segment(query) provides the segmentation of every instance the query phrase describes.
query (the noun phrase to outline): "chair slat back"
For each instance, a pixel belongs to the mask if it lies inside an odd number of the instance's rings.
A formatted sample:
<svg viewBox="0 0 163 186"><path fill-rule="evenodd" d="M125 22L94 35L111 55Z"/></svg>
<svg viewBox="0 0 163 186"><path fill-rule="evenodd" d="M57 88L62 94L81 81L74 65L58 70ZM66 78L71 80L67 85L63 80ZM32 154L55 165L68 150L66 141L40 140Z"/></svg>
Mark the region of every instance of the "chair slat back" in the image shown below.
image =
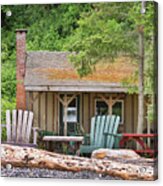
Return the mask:
<svg viewBox="0 0 163 186"><path fill-rule="evenodd" d="M90 137L90 144L93 145L94 144L94 140L95 128L96 121L96 117L92 117L91 120L91 124Z"/></svg>
<svg viewBox="0 0 163 186"><path fill-rule="evenodd" d="M99 137L100 133L101 121L101 116L96 116L95 128L94 139L94 145L96 146L97 145L97 141Z"/></svg>
<svg viewBox="0 0 163 186"><path fill-rule="evenodd" d="M7 137L7 141L10 142L11 140L11 121L10 110L7 110L6 113L6 127Z"/></svg>
<svg viewBox="0 0 163 186"><path fill-rule="evenodd" d="M21 143L22 139L21 137L22 127L22 121L23 111L22 110L18 110L18 116L17 129L17 133L16 142Z"/></svg>
<svg viewBox="0 0 163 186"><path fill-rule="evenodd" d="M105 147L109 148L113 148L115 137L111 135L109 135L106 137L104 133L116 134L117 132L120 121L120 117L119 116L111 115L112 116L108 115L107 116L103 115L104 116L100 116L92 117L91 122L90 140L90 145L91 145L103 148Z"/></svg>
<svg viewBox="0 0 163 186"><path fill-rule="evenodd" d="M118 128L120 121L120 117L118 116L112 115L108 126L109 127L108 129L108 133L113 134L117 134ZM107 148L111 148L112 150L115 140L115 136L113 135L108 135L106 139L106 146Z"/></svg>
<svg viewBox="0 0 163 186"><path fill-rule="evenodd" d="M17 123L17 112L18 111L14 110L12 112L12 140L15 141L16 141L16 133L17 127L16 129L17 125L16 127Z"/></svg>
<svg viewBox="0 0 163 186"><path fill-rule="evenodd" d="M26 139L25 138L27 130L28 114L28 111L24 111L23 116L22 129L21 135L23 135L21 137L23 142L26 143Z"/></svg>
<svg viewBox="0 0 163 186"><path fill-rule="evenodd" d="M25 138L27 144L28 143L29 143L31 132L33 120L33 112L29 112L29 116L26 130L26 138L25 136L26 140Z"/></svg>
<svg viewBox="0 0 163 186"><path fill-rule="evenodd" d="M7 110L6 113L6 119L7 137L7 142L12 142L20 144L27 143L27 145L30 141L30 137L32 128L33 120L33 112L29 111L15 110L12 111L12 121L11 119L11 115L10 110Z"/></svg>
<svg viewBox="0 0 163 186"><path fill-rule="evenodd" d="M99 147L100 145L100 147L104 147L104 131L106 123L107 116L103 115L105 116L100 116L100 119L98 125L97 123L98 126L96 130L95 145Z"/></svg>

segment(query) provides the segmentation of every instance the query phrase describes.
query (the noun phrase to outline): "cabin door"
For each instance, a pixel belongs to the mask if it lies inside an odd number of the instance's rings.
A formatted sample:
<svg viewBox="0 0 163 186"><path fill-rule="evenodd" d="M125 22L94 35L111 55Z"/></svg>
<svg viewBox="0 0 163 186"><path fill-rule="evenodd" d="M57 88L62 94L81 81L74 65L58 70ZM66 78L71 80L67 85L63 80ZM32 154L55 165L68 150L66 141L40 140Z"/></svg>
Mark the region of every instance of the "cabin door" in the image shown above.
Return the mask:
<svg viewBox="0 0 163 186"><path fill-rule="evenodd" d="M67 134L70 135L75 135L77 126L77 123L79 123L79 96L78 96L72 100L69 104L67 110ZM60 135L64 135L64 120L65 120L64 116L63 112L64 114L64 108L62 104L60 102L60 131L59 129Z"/></svg>

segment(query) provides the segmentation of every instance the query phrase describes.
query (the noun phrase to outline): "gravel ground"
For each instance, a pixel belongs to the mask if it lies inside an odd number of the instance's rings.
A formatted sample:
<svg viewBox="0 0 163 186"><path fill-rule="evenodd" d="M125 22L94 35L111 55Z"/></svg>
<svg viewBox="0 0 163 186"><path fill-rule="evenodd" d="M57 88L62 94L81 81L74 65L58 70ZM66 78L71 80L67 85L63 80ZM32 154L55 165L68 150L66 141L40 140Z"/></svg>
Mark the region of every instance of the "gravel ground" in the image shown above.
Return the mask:
<svg viewBox="0 0 163 186"><path fill-rule="evenodd" d="M2 167L1 170L1 176L4 177L16 177L33 178L49 178L66 179L92 179L109 180L120 180L120 178L114 177L107 175L98 174L94 172L86 171L77 172L65 171L51 170L47 169L29 168L14 168L14 167L7 169L6 167Z"/></svg>

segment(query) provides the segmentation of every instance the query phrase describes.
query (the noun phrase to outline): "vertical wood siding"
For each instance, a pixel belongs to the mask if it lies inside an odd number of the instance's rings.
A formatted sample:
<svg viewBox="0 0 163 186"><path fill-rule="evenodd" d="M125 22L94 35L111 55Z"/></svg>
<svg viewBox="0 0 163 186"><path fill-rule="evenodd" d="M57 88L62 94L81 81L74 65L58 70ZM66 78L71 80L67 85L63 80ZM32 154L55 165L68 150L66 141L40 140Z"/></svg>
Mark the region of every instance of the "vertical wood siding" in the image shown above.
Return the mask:
<svg viewBox="0 0 163 186"><path fill-rule="evenodd" d="M33 102L33 106L34 120L33 118L34 125L33 123L34 127L40 127L39 124L39 119L38 121L39 115L39 93L37 92L33 92L33 96L35 101Z"/></svg>
<svg viewBox="0 0 163 186"><path fill-rule="evenodd" d="M132 125L134 125L132 121L132 113L133 115L132 110L133 110L132 107L132 97L131 95L127 95L125 99L125 101L124 105L125 103L124 108L124 119L125 117L124 126L124 131L128 133L131 133L132 131Z"/></svg>
<svg viewBox="0 0 163 186"><path fill-rule="evenodd" d="M55 92L26 92L27 99L27 109L30 110L34 112L34 126L37 127L41 128L42 130L46 130L53 131L57 133L59 132L59 103ZM125 96L124 101L124 122L125 123L120 126L120 132L127 132L129 133L136 132L137 123L138 105L138 97L135 93L135 95L129 95L129 94ZM95 115L95 99L97 98L97 94L95 93L81 93L80 96L80 104L79 108L80 118L80 122L85 130L86 134L90 131L90 127L91 117Z"/></svg>
<svg viewBox="0 0 163 186"><path fill-rule="evenodd" d="M134 110L133 117L134 125L133 132L136 132L137 130L137 125L138 117L137 106L136 108L137 102L137 98L135 94L133 96L133 102L134 108L133 106Z"/></svg>
<svg viewBox="0 0 163 186"><path fill-rule="evenodd" d="M136 132L137 122L138 114L137 116L138 112L138 96L135 94L131 95L127 94L125 99L124 106L124 110L125 116L124 114L125 119L124 126L124 132L128 133L132 133Z"/></svg>
<svg viewBox="0 0 163 186"><path fill-rule="evenodd" d="M52 92L48 92L46 98L47 96L47 113L46 111L47 115L47 118L46 116L47 119L46 118L47 121L47 130L49 131L53 131L54 129L53 125L54 121L53 118L54 114L53 107L54 109L53 104L53 93Z"/></svg>
<svg viewBox="0 0 163 186"><path fill-rule="evenodd" d="M45 122L46 120L45 121L46 117L46 93L45 92L41 94L40 97L40 125L41 129L46 130L46 126L47 127Z"/></svg>
<svg viewBox="0 0 163 186"><path fill-rule="evenodd" d="M59 110L58 106L59 104L55 93L53 93L54 99L54 104L53 102L54 110L54 131L57 133L59 133L59 119L58 110Z"/></svg>
<svg viewBox="0 0 163 186"><path fill-rule="evenodd" d="M84 121L83 126L87 134L89 131L89 94L88 93L84 93L83 96L83 123Z"/></svg>

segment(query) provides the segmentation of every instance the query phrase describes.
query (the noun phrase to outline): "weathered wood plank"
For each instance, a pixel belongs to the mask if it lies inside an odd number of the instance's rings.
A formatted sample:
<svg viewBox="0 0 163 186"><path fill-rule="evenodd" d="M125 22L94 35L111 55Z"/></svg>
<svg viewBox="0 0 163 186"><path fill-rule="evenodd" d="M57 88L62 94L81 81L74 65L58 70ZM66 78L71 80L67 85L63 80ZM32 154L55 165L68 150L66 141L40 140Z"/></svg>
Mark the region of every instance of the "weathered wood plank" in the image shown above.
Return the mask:
<svg viewBox="0 0 163 186"><path fill-rule="evenodd" d="M16 141L19 142L21 142L22 138L21 140L22 125L22 119L23 111L22 110L18 110L18 118L17 131L17 137Z"/></svg>
<svg viewBox="0 0 163 186"><path fill-rule="evenodd" d="M20 135L22 140L22 142L26 143L24 142L26 142L25 139L27 127L28 111L24 111L23 116L22 127L22 131Z"/></svg>
<svg viewBox="0 0 163 186"><path fill-rule="evenodd" d="M45 130L49 130L47 128L48 125L47 120L48 106L48 102L47 97L48 92L46 92L45 95Z"/></svg>
<svg viewBox="0 0 163 186"><path fill-rule="evenodd" d="M53 141L64 142L68 142L72 141L77 142L81 142L85 139L84 138L83 136L44 136L43 139L43 141Z"/></svg>
<svg viewBox="0 0 163 186"><path fill-rule="evenodd" d="M132 102L132 95L127 95L125 99L125 105L124 109L125 115L124 114L125 121L124 126L125 124L124 128L124 132L130 133L134 132L132 130L133 127L132 126L134 125L132 121L132 116L133 114L132 109L133 111Z"/></svg>
<svg viewBox="0 0 163 186"><path fill-rule="evenodd" d="M30 106L30 100L29 95L29 91L26 91L26 100L27 110L29 110Z"/></svg>
<svg viewBox="0 0 163 186"><path fill-rule="evenodd" d="M59 117L58 112L59 108L58 103L59 102L56 96L56 93L54 93L54 124L53 122L54 127L54 131L58 133L59 135Z"/></svg>
<svg viewBox="0 0 163 186"><path fill-rule="evenodd" d="M10 110L7 110L6 113L6 122L7 136L7 142L10 142L11 140L11 119Z"/></svg>
<svg viewBox="0 0 163 186"><path fill-rule="evenodd" d="M46 126L45 119L45 93L42 93L40 96L40 126L42 130L45 130L46 129L45 124Z"/></svg>
<svg viewBox="0 0 163 186"><path fill-rule="evenodd" d="M68 99L67 100L67 105L70 104L73 99L77 97L76 96L80 93L74 93L73 96L72 96Z"/></svg>
<svg viewBox="0 0 163 186"><path fill-rule="evenodd" d="M84 98L83 103L83 108L84 106L83 115L83 122L84 120L83 126L86 133L90 132L89 131L89 124L90 126L89 119L89 103L88 94L85 94L84 92L83 96L83 100Z"/></svg>
<svg viewBox="0 0 163 186"><path fill-rule="evenodd" d="M10 164L13 166L19 167L23 167L27 166L29 167L46 168L56 170L72 171L76 172L83 171L88 170L86 171L91 171L105 175L115 176L127 180L154 180L158 177L157 173L156 160L150 159L136 158L135 161L132 159L127 159L127 164L124 158L119 158L119 150L118 153L118 158L112 159L109 158L105 160L101 159L101 152L99 156L97 155L92 158L88 158L75 156L71 156L60 154L50 152L42 150L26 147L22 147L7 145L2 144L1 162L2 166L7 166L5 165ZM99 159L95 158L98 157Z"/></svg>
<svg viewBox="0 0 163 186"><path fill-rule="evenodd" d="M67 106L64 106L64 135L67 136Z"/></svg>
<svg viewBox="0 0 163 186"><path fill-rule="evenodd" d="M53 100L53 93L49 92L48 94L47 92L47 121L46 126L47 124L47 130L49 131L53 131L53 114L54 116L53 109L53 103L54 105Z"/></svg>
<svg viewBox="0 0 163 186"><path fill-rule="evenodd" d="M35 102L34 100L33 107L34 118L33 123L33 127L39 127L39 118L38 120L39 114L39 108L40 110L39 105L39 94L42 94L38 92L34 92L33 95Z"/></svg>
<svg viewBox="0 0 163 186"><path fill-rule="evenodd" d="M29 143L30 139L31 132L33 121L33 112L29 112L28 120L26 132L26 143Z"/></svg>
<svg viewBox="0 0 163 186"><path fill-rule="evenodd" d="M83 104L82 106L83 102L83 98L82 93L80 93L79 98L79 105L80 103L79 108L79 120L80 126L83 126L83 114L82 110Z"/></svg>
<svg viewBox="0 0 163 186"><path fill-rule="evenodd" d="M56 116L55 111L56 107L55 103L56 105L55 97L55 93L52 93L52 105L53 103L52 108L52 130L56 132L57 132L57 123L54 121L56 121L55 118Z"/></svg>
<svg viewBox="0 0 163 186"><path fill-rule="evenodd" d="M33 98L33 92L29 92L29 110L32 111L33 111L33 101L34 103Z"/></svg>
<svg viewBox="0 0 163 186"><path fill-rule="evenodd" d="M94 99L94 93L90 93L90 101L89 106L90 114L90 118L94 116L95 115L94 111L95 113L93 105ZM89 125L90 125L90 124L89 123Z"/></svg>
<svg viewBox="0 0 163 186"><path fill-rule="evenodd" d="M137 118L138 114L138 95L134 94L133 97L134 103L134 107L133 105L134 109L134 119L133 117L134 123L134 131L132 132L136 132L137 130L138 116ZM144 118L144 122L145 124L145 120ZM144 117L145 119L145 114Z"/></svg>
<svg viewBox="0 0 163 186"><path fill-rule="evenodd" d="M39 94L38 101L38 126L41 130L41 108L40 110L41 106L41 94Z"/></svg>
<svg viewBox="0 0 163 186"><path fill-rule="evenodd" d="M14 110L12 112L12 141L16 141L16 135L17 137L16 133L17 121L17 112L18 111Z"/></svg>
<svg viewBox="0 0 163 186"><path fill-rule="evenodd" d="M63 91L70 92L114 92L112 93L117 92L127 92L128 90L127 88L119 87L111 87L107 85L107 86L79 86L73 85L75 86L58 85L60 86L49 86L51 87L43 86L26 86L26 90L29 91L48 91L63 92Z"/></svg>

